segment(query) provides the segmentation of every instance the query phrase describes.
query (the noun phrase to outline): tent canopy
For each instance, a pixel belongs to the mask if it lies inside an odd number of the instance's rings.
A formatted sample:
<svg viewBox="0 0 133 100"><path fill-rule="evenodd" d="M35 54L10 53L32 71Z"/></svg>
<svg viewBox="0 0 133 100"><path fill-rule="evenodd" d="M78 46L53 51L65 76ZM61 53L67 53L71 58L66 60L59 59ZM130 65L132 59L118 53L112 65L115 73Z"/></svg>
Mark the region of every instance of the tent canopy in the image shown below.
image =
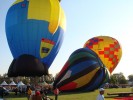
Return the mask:
<svg viewBox="0 0 133 100"><path fill-rule="evenodd" d="M9 85L4 81L0 84L3 85Z"/></svg>
<svg viewBox="0 0 133 100"><path fill-rule="evenodd" d="M13 81L8 85L13 85L13 86L17 84Z"/></svg>
<svg viewBox="0 0 133 100"><path fill-rule="evenodd" d="M21 80L17 85L19 86L24 85L25 85Z"/></svg>

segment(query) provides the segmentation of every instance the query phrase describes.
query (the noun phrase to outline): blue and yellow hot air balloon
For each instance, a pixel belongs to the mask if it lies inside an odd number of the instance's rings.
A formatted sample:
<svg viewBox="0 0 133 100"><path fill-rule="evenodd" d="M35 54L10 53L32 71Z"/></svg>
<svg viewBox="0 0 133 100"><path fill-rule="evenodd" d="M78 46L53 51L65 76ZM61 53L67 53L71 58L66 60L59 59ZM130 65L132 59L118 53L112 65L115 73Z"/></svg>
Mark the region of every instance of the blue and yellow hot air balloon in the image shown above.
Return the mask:
<svg viewBox="0 0 133 100"><path fill-rule="evenodd" d="M105 67L100 59L97 54L90 49L84 48L80 48L72 53L62 69L57 76L54 83L54 89L59 89L59 91L66 92L78 92L91 91L97 89L104 84L109 81L110 74L109 73L108 69Z"/></svg>
<svg viewBox="0 0 133 100"><path fill-rule="evenodd" d="M48 74L48 69L52 63L58 52L61 46L65 29L65 16L63 11L58 0L16 0L9 9L7 13L6 20L6 26L5 24L6 30L6 34L9 46L14 59L11 64L8 71L8 75L9 77L14 76L39 76Z"/></svg>

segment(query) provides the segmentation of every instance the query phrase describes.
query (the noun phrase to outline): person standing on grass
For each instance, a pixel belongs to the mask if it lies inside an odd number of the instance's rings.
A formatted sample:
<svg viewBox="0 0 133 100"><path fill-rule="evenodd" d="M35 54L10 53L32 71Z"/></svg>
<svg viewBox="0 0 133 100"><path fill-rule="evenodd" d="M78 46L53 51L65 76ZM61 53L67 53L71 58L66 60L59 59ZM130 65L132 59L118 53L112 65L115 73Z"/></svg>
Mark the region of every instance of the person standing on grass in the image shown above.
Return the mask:
<svg viewBox="0 0 133 100"><path fill-rule="evenodd" d="M28 100L30 100L30 98L32 91L30 88L31 87L28 87L27 92L27 96Z"/></svg>
<svg viewBox="0 0 133 100"><path fill-rule="evenodd" d="M99 90L99 95L98 95L96 100L105 100L104 97L104 90L105 89L101 88Z"/></svg>

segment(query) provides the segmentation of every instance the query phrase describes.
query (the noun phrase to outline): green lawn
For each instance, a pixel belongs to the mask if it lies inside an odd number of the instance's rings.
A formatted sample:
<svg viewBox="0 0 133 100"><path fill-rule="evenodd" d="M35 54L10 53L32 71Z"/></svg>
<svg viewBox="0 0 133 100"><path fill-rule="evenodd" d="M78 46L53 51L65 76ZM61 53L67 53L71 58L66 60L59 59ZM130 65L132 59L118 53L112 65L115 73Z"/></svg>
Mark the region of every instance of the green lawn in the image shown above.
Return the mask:
<svg viewBox="0 0 133 100"><path fill-rule="evenodd" d="M58 97L58 100L96 100L96 98L99 92L97 91L99 90L96 90L92 92L78 93L60 93ZM131 88L120 88L116 89L105 89L105 100L111 100L114 98L112 97L107 96L107 93L120 92L131 92ZM17 96L13 94L15 93L12 93L8 96L5 96L4 99L7 100L27 100L26 95L17 95ZM54 99L54 95L53 94L48 96L50 96L50 97Z"/></svg>

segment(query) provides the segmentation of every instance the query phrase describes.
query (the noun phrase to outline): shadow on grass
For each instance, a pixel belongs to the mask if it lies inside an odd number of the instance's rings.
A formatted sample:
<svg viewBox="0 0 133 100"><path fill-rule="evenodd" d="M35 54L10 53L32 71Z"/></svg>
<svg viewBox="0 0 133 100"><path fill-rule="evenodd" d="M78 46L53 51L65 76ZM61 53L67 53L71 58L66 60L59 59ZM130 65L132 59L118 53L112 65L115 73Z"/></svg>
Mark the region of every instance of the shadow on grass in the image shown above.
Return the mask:
<svg viewBox="0 0 133 100"><path fill-rule="evenodd" d="M87 93L91 93L96 91L87 91L85 92L60 92L59 95L69 95L78 94Z"/></svg>
<svg viewBox="0 0 133 100"><path fill-rule="evenodd" d="M105 96L105 98L116 98L120 96L118 96Z"/></svg>
<svg viewBox="0 0 133 100"><path fill-rule="evenodd" d="M118 96L107 96L104 98L112 98L112 100L133 100L133 96L122 97Z"/></svg>
<svg viewBox="0 0 133 100"><path fill-rule="evenodd" d="M9 95L4 96L3 98L22 98L27 97L27 94L19 94L19 92L16 96L14 92L10 92Z"/></svg>

